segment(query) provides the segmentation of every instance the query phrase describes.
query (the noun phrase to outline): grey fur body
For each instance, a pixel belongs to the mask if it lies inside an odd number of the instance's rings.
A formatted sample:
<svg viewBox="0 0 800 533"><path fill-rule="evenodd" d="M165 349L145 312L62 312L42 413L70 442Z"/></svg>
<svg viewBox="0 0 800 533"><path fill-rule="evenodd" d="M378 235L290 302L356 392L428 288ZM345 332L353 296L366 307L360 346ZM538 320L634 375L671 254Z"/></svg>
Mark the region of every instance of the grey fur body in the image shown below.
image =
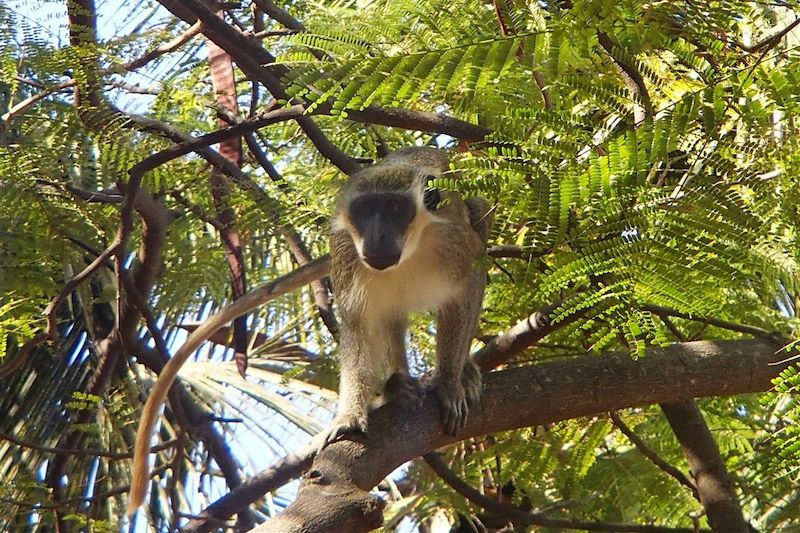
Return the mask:
<svg viewBox="0 0 800 533"><path fill-rule="evenodd" d="M477 263L484 252L491 221L487 202L482 197L463 201L458 194L450 191L436 192L437 205L432 209L426 208L425 189L428 178L442 174L449 166L444 152L430 148L409 148L391 154L377 165L363 170L353 176L343 191L332 226L331 248L333 285L341 321L340 356L341 369L339 409L333 425L325 439L326 444L351 431L366 432L368 406L381 384L389 378L386 393L415 405L420 404L425 391L409 374L405 343L409 312L425 310L436 311L437 329L436 364L427 384L439 398L445 430L453 434L466 423L469 406L479 400L481 384L480 372L468 359L469 348L477 326L487 276ZM411 222L401 227L403 235L398 248L399 260L387 268L377 269L367 265L369 245L359 232L351 214L352 202L357 198L386 192L403 194L412 199L414 207L408 207Z"/></svg>

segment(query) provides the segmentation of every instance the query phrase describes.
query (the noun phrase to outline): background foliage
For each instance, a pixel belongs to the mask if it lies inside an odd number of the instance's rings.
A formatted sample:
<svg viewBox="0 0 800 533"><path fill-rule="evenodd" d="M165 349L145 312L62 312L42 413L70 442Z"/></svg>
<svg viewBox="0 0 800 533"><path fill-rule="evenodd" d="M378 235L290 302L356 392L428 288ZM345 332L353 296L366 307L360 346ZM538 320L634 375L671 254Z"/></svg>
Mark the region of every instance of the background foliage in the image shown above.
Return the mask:
<svg viewBox="0 0 800 533"><path fill-rule="evenodd" d="M706 317L759 327L792 340L797 326L800 150L795 116L800 105L800 57L796 32L782 33L800 14L793 2L598 1L550 2L438 0L297 2L281 5L305 25L305 32L289 31L246 1L230 10L226 18L250 28L260 20L262 45L277 56L288 96L306 102L326 135L346 154L366 159L408 144L431 144L454 149L453 165L467 180L443 179L441 185L484 196L495 204L492 244L521 246L521 257L491 259L482 334L495 334L535 310L558 301L552 321L581 317L520 357L519 364L621 349L642 357L648 347L691 339L727 339L743 334L691 318ZM218 129L205 42L201 36L133 71L125 64L187 31L154 1L98 2L101 35L96 47L68 45L66 9L62 2L42 2L41 11L11 0L0 4L0 357L6 365L44 325L42 310L62 286L114 239L120 206L86 199L75 191L100 191L126 180L129 167L171 143L153 134L117 124L92 132L75 112L72 80L85 76L85 57L99 59L106 98L126 113L146 115L197 136ZM54 518L44 471L75 409L93 410L95 421L80 428L86 451L72 455L68 475L69 520L94 531L119 528L128 461L94 451L127 452L132 446L137 414L153 376L131 357L118 363L104 397L84 394L98 358L91 340L114 319L116 292L114 271L103 269L75 291L59 310L59 338L34 350L19 367L0 378L0 524L6 529L51 529ZM605 416L462 442L452 450L453 470L488 493L505 487L512 502L570 517L688 527L704 523L699 503L673 479L647 461ZM247 476L284 455L325 425L335 400L335 339L317 315L311 288L272 301L248 318L252 352L247 382L238 377L225 341L202 348L180 375L195 400L208 411ZM242 169L279 205L261 203L242 189L231 193L251 287L295 269L281 225L293 227L315 258L327 252L327 222L340 173L292 121L259 130L258 144L281 175L277 181L246 151ZM156 287L149 301L172 349L180 344L188 327L230 301L230 279L204 160L188 155L148 172L142 187L159 195L174 215ZM737 487L746 518L761 531L800 528L796 483L800 434L795 392L800 376L791 368L767 397L714 398L701 405ZM227 491L206 446L183 436L169 408L159 436L181 444L160 453L157 464L179 464L171 480L154 486L151 514L137 518L163 531ZM394 477L397 484L415 489L389 491L390 514L409 527L445 514L453 524L489 518L416 463ZM446 113L490 129L487 142L469 144L447 137L348 120L371 105ZM634 431L668 462L686 470L681 450L656 407L620 413ZM428 368L434 330L422 316L410 332L410 353L418 372ZM243 116L270 103L267 91L256 91L237 69L237 94ZM258 502L257 516L270 516L287 503L291 485Z"/></svg>

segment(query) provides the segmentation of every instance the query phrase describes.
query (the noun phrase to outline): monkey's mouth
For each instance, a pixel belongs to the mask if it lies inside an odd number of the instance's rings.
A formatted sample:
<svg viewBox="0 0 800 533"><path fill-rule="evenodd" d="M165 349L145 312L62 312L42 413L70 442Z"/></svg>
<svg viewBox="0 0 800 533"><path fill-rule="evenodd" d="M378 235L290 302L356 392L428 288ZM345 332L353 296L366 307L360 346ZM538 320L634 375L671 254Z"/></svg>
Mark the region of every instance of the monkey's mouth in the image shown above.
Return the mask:
<svg viewBox="0 0 800 533"><path fill-rule="evenodd" d="M384 252L380 253L369 254L365 253L362 257L362 261L367 267L375 270L382 271L397 265L400 259L400 253L388 253Z"/></svg>

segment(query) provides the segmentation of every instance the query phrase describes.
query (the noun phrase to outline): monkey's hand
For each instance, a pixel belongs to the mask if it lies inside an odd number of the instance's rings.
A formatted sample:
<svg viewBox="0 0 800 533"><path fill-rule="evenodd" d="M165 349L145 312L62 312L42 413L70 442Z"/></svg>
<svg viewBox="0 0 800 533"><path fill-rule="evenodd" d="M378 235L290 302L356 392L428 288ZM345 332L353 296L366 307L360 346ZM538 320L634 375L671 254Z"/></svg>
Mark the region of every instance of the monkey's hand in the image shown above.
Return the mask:
<svg viewBox="0 0 800 533"><path fill-rule="evenodd" d="M425 395L425 391L418 380L404 373L396 372L390 376L385 385L383 395L386 402L398 403L404 406L412 408L417 408L421 406L424 400Z"/></svg>
<svg viewBox="0 0 800 533"><path fill-rule="evenodd" d="M320 444L318 452L332 443L348 435L366 435L367 431L367 417L366 412L362 413L348 413L337 415L332 424L326 431L323 439Z"/></svg>

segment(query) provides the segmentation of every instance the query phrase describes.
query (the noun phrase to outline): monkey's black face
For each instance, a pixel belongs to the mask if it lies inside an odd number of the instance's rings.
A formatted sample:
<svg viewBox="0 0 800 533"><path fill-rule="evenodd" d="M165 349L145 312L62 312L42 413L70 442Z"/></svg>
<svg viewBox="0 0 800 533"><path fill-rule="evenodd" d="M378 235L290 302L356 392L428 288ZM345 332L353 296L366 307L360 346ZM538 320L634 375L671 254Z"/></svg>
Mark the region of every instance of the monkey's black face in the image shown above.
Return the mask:
<svg viewBox="0 0 800 533"><path fill-rule="evenodd" d="M388 192L362 194L353 200L349 208L349 219L363 240L361 252L363 261L369 266L377 270L384 270L397 264L400 260L408 229L415 216L416 210L413 199L407 194Z"/></svg>

